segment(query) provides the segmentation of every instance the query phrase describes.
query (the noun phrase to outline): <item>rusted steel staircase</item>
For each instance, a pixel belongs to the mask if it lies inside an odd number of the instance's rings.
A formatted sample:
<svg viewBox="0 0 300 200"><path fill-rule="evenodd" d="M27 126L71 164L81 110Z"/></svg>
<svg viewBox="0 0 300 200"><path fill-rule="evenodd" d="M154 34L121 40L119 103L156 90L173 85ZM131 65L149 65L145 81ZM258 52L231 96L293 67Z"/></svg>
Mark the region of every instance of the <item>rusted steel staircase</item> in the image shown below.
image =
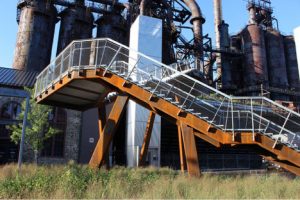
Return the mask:
<svg viewBox="0 0 300 200"><path fill-rule="evenodd" d="M258 153L267 159L300 176L300 115L264 97L235 97L229 96L204 84L169 66L165 65L110 39L105 38L86 40L74 41L38 76L36 84L35 97L38 103L61 106L78 110L83 110L94 107L99 107L99 130L100 138L90 162L91 166L96 167L103 164L107 150L128 100L130 99L150 110L150 114L140 157L141 165L145 156L151 135L151 131L155 113L177 124L178 128L181 169L185 171L185 166L190 174L199 175L200 172L195 142L196 136L218 147L225 145L258 145L262 149ZM104 120L100 110L104 98L112 91L117 93L118 95L108 119Z"/></svg>

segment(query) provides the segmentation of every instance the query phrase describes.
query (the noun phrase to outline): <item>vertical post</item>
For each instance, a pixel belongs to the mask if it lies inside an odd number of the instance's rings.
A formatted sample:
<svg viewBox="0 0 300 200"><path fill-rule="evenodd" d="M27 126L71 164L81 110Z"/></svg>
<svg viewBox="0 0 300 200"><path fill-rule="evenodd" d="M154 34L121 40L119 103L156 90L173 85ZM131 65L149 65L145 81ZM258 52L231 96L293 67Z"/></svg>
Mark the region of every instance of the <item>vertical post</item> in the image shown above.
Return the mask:
<svg viewBox="0 0 300 200"><path fill-rule="evenodd" d="M191 94L191 93L193 90L196 84L196 83L195 81L189 92L182 105L178 107L180 107L180 110L178 114L179 115L184 107L186 102L188 98Z"/></svg>
<svg viewBox="0 0 300 200"><path fill-rule="evenodd" d="M180 160L180 166L181 172L184 172L185 168L185 163L184 165L185 161L184 153L183 144L182 137L182 133L180 125L177 125L178 133L179 146Z"/></svg>
<svg viewBox="0 0 300 200"><path fill-rule="evenodd" d="M82 40L80 43L80 48L79 57L78 70L79 72L80 70L81 66L80 68L81 65L82 53L83 48L82 50Z"/></svg>
<svg viewBox="0 0 300 200"><path fill-rule="evenodd" d="M254 120L253 105L253 101L251 98L251 114L252 128L252 138L254 142L255 140L255 133L254 128L255 130L254 124Z"/></svg>
<svg viewBox="0 0 300 200"><path fill-rule="evenodd" d="M29 108L30 95L28 93L28 96L26 98L25 113L24 113L22 129L22 133L21 137L19 153L18 160L18 169L20 172L22 161L23 156L24 142L26 130L27 118L27 116Z"/></svg>
<svg viewBox="0 0 300 200"><path fill-rule="evenodd" d="M150 112L149 117L147 123L145 131L144 138L142 146L139 157L139 166L144 166L147 154L150 141L153 127L155 117L155 113L151 111Z"/></svg>
<svg viewBox="0 0 300 200"><path fill-rule="evenodd" d="M110 69L110 67L113 63L117 57L122 47L121 45L116 52L116 53L113 57L111 61L108 65L105 71L105 74L108 69L109 67Z"/></svg>
<svg viewBox="0 0 300 200"><path fill-rule="evenodd" d="M94 65L96 66L95 62L96 58L96 46L97 40L92 40L91 42L90 55L89 62L89 66L94 66Z"/></svg>
<svg viewBox="0 0 300 200"><path fill-rule="evenodd" d="M235 135L234 124L234 120L233 105L233 100L231 97L231 108L232 122L232 141L235 141Z"/></svg>
<svg viewBox="0 0 300 200"><path fill-rule="evenodd" d="M193 133L193 129L182 123L180 124L183 138L184 149L186 160L187 168L189 175L198 176L200 176L200 171L198 159L196 144L195 137Z"/></svg>
<svg viewBox="0 0 300 200"><path fill-rule="evenodd" d="M259 132L261 132L262 116L263 108L263 104L264 100L262 97L261 107L260 116L259 128Z"/></svg>
<svg viewBox="0 0 300 200"><path fill-rule="evenodd" d="M101 134L89 163L90 167L95 168L100 167L103 163L110 144L113 138L115 132L122 116L124 110L125 110L128 100L128 96L118 96L114 104L112 109L106 122L103 131L99 133Z"/></svg>
<svg viewBox="0 0 300 200"><path fill-rule="evenodd" d="M64 55L65 53L62 54L62 56L61 56L60 70L59 71L60 71L60 73L59 76L61 76L62 73L64 72L62 71L64 67L63 65L64 62L63 61L64 60ZM54 61L54 64L56 69L56 65ZM70 49L71 52L72 48ZM72 46L71 46L72 47ZM71 56L71 55L70 56ZM70 65L69 65L70 66Z"/></svg>
<svg viewBox="0 0 300 200"><path fill-rule="evenodd" d="M103 49L102 56L101 54L101 59L99 65L101 67L104 55L106 48L107 44L107 40L106 38L105 43Z"/></svg>
<svg viewBox="0 0 300 200"><path fill-rule="evenodd" d="M104 128L106 121L106 111L104 103L103 105L102 103L101 107L98 108L98 123L99 139L103 133ZM109 167L109 151L103 156L105 156L103 160L103 163L101 163L107 167L105 168L109 169L110 165Z"/></svg>

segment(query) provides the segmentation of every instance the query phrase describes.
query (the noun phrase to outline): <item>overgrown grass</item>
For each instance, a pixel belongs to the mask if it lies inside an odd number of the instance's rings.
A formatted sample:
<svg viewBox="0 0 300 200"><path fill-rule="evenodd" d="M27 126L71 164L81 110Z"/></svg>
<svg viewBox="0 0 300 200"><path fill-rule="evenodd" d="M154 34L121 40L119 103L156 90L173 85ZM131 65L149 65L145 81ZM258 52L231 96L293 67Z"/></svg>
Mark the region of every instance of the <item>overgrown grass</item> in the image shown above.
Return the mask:
<svg viewBox="0 0 300 200"><path fill-rule="evenodd" d="M141 169L130 169L117 167L109 171L103 170L94 170L90 169L86 166L81 166L73 164L64 166L45 166L23 165L20 174L17 173L17 169L15 165L8 165L0 167L0 198L26 198L30 199L35 198L89 198L96 199L103 198L108 199L125 198L163 199L188 198L201 198L246 199L252 198L261 199L285 199L300 198L300 178L293 179L274 174L270 175L245 175L241 176L225 175L204 175L199 178L192 178L180 173L166 168L160 169L151 168Z"/></svg>

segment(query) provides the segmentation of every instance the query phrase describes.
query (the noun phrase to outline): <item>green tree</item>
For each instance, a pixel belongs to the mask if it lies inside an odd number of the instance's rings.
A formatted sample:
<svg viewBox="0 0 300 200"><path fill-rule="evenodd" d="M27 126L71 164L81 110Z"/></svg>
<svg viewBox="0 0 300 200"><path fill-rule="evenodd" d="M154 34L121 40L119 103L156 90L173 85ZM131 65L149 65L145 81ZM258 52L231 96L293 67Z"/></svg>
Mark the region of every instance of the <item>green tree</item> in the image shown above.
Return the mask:
<svg viewBox="0 0 300 200"><path fill-rule="evenodd" d="M37 162L38 156L40 151L43 147L44 141L56 134L59 133L59 130L51 127L48 121L49 115L53 108L49 106L45 105L37 104L34 99L33 89L29 89L25 88L31 95L28 112L27 117L27 121L25 139L24 141L32 151L33 149L35 162ZM22 122L7 127L12 131L10 136L11 140L17 144L20 142L22 133ZM26 101L27 100L23 100L21 107L21 112L16 119L22 121L25 113Z"/></svg>

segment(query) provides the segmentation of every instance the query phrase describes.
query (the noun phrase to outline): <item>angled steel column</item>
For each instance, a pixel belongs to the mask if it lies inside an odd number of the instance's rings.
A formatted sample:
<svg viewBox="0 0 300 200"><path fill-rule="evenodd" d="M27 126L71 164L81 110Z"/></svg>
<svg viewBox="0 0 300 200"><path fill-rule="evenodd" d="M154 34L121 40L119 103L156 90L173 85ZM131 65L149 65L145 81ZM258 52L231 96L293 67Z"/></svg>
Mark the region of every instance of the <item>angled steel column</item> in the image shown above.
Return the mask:
<svg viewBox="0 0 300 200"><path fill-rule="evenodd" d="M178 133L179 148L180 158L180 166L181 172L184 172L186 167L185 164L186 161L184 153L183 144L182 133L180 125L177 125Z"/></svg>
<svg viewBox="0 0 300 200"><path fill-rule="evenodd" d="M139 158L139 166L144 166L147 154L150 141L155 117L155 113L151 111L150 112L149 117L147 123L142 146Z"/></svg>
<svg viewBox="0 0 300 200"><path fill-rule="evenodd" d="M99 135L99 139L101 138L101 134L103 134L103 132L106 122L106 109L104 104L104 102L102 106L98 108L98 123ZM105 156L103 160L102 165L106 167L108 170L110 166L109 165L109 152L110 151L106 152L104 156Z"/></svg>
<svg viewBox="0 0 300 200"><path fill-rule="evenodd" d="M183 141L187 167L188 173L189 175L198 176L200 175L200 169L198 159L197 150L196 146L195 137L193 133L193 129L182 123L180 124L181 128Z"/></svg>
<svg viewBox="0 0 300 200"><path fill-rule="evenodd" d="M89 163L90 167L95 168L100 167L103 163L104 159L114 135L122 115L122 114L126 107L129 97L127 96L118 96L115 102L107 120L103 129L102 131L102 129L103 123L100 118L98 123L100 136L97 144Z"/></svg>

